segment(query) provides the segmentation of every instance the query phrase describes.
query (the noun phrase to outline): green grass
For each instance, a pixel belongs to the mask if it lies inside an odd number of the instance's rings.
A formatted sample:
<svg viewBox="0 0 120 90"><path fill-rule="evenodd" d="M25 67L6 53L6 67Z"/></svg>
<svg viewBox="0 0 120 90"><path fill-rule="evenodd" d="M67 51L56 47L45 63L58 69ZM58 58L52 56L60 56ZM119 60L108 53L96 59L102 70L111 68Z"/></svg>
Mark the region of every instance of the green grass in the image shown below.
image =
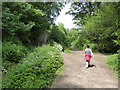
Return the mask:
<svg viewBox="0 0 120 90"><path fill-rule="evenodd" d="M110 56L105 60L106 64L108 64L109 68L110 68L117 73L117 74L120 79L120 72L119 67L120 69L119 63L120 65L119 61L120 61L118 58L118 54L114 54Z"/></svg>
<svg viewBox="0 0 120 90"><path fill-rule="evenodd" d="M65 49L66 50L63 52L68 53L74 52L73 51L69 49Z"/></svg>

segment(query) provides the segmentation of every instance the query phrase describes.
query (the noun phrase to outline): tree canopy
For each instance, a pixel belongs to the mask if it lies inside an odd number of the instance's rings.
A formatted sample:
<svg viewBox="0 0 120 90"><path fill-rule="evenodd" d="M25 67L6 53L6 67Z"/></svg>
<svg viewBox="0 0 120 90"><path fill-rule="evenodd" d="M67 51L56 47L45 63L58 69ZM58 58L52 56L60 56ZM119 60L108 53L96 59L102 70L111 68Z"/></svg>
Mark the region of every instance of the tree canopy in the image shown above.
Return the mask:
<svg viewBox="0 0 120 90"><path fill-rule="evenodd" d="M115 52L119 49L120 45L120 33L119 24L120 26L119 20L120 14L119 10L119 6L120 2L107 2L101 3L97 2L93 3L91 2L87 2L89 3L73 3L72 6L71 10L68 13L72 14L74 16L75 22L76 23L81 27L78 32L79 34L79 40L76 43L80 44L76 46L81 46L85 44L94 44L95 49L97 49L102 52ZM83 40L80 39L81 38L83 38Z"/></svg>
<svg viewBox="0 0 120 90"><path fill-rule="evenodd" d="M58 16L60 11L63 6L63 4L59 2L38 2L40 3L34 2L29 3L17 2L4 2L2 3L3 11L2 16L3 22L2 20L3 34L3 40L7 38L5 37L16 37L21 40L24 44L33 44L33 45L37 43L38 39L39 36L45 32L50 30L50 25L55 23L53 22L56 16Z"/></svg>

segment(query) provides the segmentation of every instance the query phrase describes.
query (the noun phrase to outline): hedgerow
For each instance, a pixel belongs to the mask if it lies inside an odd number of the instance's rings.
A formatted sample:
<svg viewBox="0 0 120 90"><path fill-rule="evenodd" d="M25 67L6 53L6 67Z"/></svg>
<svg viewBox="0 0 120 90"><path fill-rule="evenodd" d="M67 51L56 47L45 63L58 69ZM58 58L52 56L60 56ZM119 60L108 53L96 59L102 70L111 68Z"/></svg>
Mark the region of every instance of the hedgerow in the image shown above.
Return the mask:
<svg viewBox="0 0 120 90"><path fill-rule="evenodd" d="M30 53L27 57L23 59L23 62L19 63L17 67L13 69L8 72L5 78L3 78L3 82L2 87L5 88L45 88L49 86L49 84L50 86L53 80L56 75L56 71L63 65L63 63L59 50L54 47L52 47L47 45L45 46L35 48L34 52Z"/></svg>

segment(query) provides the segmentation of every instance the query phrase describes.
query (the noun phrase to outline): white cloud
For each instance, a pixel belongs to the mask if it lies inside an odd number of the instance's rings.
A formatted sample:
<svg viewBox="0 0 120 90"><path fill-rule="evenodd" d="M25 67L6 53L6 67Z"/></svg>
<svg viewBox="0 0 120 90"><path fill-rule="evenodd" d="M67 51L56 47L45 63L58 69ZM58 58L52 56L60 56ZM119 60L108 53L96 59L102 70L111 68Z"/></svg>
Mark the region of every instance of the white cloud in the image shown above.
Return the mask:
<svg viewBox="0 0 120 90"><path fill-rule="evenodd" d="M64 8L61 10L60 14L57 18L55 22L57 26L59 22L60 23L63 23L65 28L69 28L70 29L75 27L75 24L73 24L73 19L72 21L73 17L73 16L66 14L68 15L64 14L69 10L71 4L69 3L70 4L66 4Z"/></svg>

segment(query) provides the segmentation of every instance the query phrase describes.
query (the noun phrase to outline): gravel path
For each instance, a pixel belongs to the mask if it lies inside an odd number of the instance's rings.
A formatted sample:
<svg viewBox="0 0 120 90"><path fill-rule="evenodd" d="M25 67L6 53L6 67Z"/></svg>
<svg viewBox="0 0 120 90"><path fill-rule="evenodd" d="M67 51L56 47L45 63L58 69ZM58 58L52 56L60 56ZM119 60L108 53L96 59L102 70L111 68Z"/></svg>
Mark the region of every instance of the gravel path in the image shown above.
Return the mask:
<svg viewBox="0 0 120 90"><path fill-rule="evenodd" d="M118 81L117 77L113 71L111 71L105 63L104 60L108 57L106 56L101 54L95 53L93 59L92 57L91 65L92 65L94 66L87 69L85 67L85 61L83 60L84 58L84 51L74 51L71 53L61 53L63 54L64 62L64 68L61 72L59 76L57 76L52 85L50 88L118 88Z"/></svg>

